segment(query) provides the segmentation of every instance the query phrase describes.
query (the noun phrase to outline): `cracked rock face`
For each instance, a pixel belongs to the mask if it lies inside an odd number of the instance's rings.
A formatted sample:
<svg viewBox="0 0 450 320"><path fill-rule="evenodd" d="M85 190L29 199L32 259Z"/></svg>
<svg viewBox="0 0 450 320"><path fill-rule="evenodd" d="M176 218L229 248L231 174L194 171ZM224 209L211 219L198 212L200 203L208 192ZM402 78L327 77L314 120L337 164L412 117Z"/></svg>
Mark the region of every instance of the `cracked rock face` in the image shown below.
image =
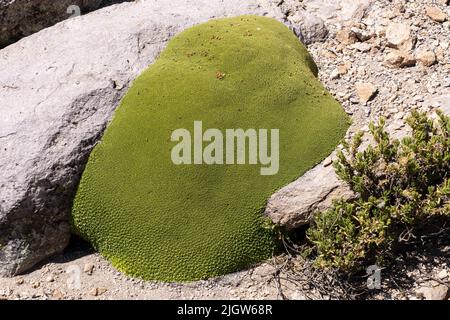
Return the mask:
<svg viewBox="0 0 450 320"><path fill-rule="evenodd" d="M0 276L11 276L25 271L41 260L65 248L70 235L69 217L72 198L90 151L101 135L118 103L133 79L154 60L171 37L186 28L214 17L235 16L245 14L252 14L276 16L276 12L269 13L255 0L172 0L169 6L165 1L148 0L112 6L77 18L68 20L30 36L0 51Z"/></svg>
<svg viewBox="0 0 450 320"><path fill-rule="evenodd" d="M4 47L36 32L53 25L74 15L78 14L78 9L72 6L76 6L80 9L80 13L85 13L113 4L131 0L60 0L56 1L52 0L0 0L0 48Z"/></svg>

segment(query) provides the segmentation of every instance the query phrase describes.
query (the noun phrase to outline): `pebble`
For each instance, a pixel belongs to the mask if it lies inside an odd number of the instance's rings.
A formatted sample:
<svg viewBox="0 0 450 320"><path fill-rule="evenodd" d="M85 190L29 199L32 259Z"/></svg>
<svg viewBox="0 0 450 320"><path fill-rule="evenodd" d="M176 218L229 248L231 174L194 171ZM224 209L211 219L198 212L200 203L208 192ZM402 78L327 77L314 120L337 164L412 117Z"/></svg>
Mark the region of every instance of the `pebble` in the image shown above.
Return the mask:
<svg viewBox="0 0 450 320"><path fill-rule="evenodd" d="M448 277L448 273L447 270L444 269L442 270L436 275L437 277L438 278L442 280L442 279L446 279Z"/></svg>
<svg viewBox="0 0 450 320"><path fill-rule="evenodd" d="M343 29L337 32L335 36L336 40L340 42L341 44L345 45L349 45L354 43L358 41L357 36L352 30L345 28L343 28Z"/></svg>
<svg viewBox="0 0 450 320"><path fill-rule="evenodd" d="M426 67L429 67L436 63L437 61L435 53L431 51L422 51L424 52L420 52L417 56L417 61L422 65Z"/></svg>
<svg viewBox="0 0 450 320"><path fill-rule="evenodd" d="M94 266L95 268L94 264L90 263L87 263L84 265L83 272L89 275L93 275L92 274L94 270Z"/></svg>
<svg viewBox="0 0 450 320"><path fill-rule="evenodd" d="M59 300L63 299L65 295L64 294L63 292L57 289L55 289L52 293L52 297L55 299Z"/></svg>
<svg viewBox="0 0 450 320"><path fill-rule="evenodd" d="M387 66L395 68L401 68L414 66L416 63L416 59L410 54L406 52L398 50L392 50L392 51L388 53L385 57L384 62Z"/></svg>
<svg viewBox="0 0 450 320"><path fill-rule="evenodd" d="M358 93L359 101L362 103L366 103L372 99L374 98L378 91L378 90L373 84L369 83L358 83L355 85L356 91L357 95Z"/></svg>
<svg viewBox="0 0 450 320"><path fill-rule="evenodd" d="M390 23L386 30L386 35L387 45L391 47L396 49L408 51L413 49L416 40L412 33L410 26L402 23Z"/></svg>
<svg viewBox="0 0 450 320"><path fill-rule="evenodd" d="M95 296L93 297L99 296L107 292L107 289L105 288L94 288L90 290L88 294L91 296Z"/></svg>
<svg viewBox="0 0 450 320"><path fill-rule="evenodd" d="M441 23L447 20L447 15L439 8L435 6L427 6L426 9L426 15L433 20Z"/></svg>
<svg viewBox="0 0 450 320"><path fill-rule="evenodd" d="M355 49L361 52L367 52L371 50L372 46L371 44L364 42L358 42L351 45L350 44L350 48Z"/></svg>
<svg viewBox="0 0 450 320"><path fill-rule="evenodd" d="M55 281L55 279L53 275L50 275L46 277L45 281L50 283Z"/></svg>

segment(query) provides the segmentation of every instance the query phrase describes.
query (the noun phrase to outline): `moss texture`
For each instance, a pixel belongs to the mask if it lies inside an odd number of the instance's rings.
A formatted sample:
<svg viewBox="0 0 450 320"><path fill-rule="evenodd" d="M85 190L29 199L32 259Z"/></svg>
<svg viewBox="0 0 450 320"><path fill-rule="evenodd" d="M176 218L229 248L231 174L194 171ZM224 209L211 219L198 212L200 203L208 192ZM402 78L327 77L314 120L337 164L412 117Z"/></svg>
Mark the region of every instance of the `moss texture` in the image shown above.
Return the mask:
<svg viewBox="0 0 450 320"><path fill-rule="evenodd" d="M268 258L274 253L276 239L261 214L270 195L275 191L298 177L328 155L343 137L348 126L348 120L341 107L316 79L317 69L306 49L287 27L273 19L252 16L214 20L191 28L175 37L156 62L135 81L118 108L100 143L94 148L82 177L73 206L73 225L75 231L89 241L121 271L137 277L167 281L189 281L230 273ZM280 128L280 168L278 174L270 176L260 176L260 165L174 165L171 160L171 149L177 144L171 141L171 133L178 128L193 130L193 122L203 120L203 127L224 130L228 128Z"/></svg>

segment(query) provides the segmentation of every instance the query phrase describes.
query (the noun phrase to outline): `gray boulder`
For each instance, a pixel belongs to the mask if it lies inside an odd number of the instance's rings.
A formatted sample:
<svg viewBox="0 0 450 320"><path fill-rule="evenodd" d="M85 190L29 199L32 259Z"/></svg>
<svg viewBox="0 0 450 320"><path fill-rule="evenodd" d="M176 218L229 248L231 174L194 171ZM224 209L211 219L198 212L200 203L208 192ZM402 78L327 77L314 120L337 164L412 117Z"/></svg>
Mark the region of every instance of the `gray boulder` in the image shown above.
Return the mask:
<svg viewBox="0 0 450 320"><path fill-rule="evenodd" d="M255 0L147 0L111 6L76 18L70 19L25 38L0 51L0 271L0 275L9 276L23 272L45 258L64 249L69 239L69 217L72 198L89 153L100 137L118 103L133 79L152 63L172 36L186 28L213 18L246 14L277 15L277 11L269 12Z"/></svg>
<svg viewBox="0 0 450 320"><path fill-rule="evenodd" d="M73 15L80 13L85 13L109 5L116 3L134 0L60 0L56 1L52 0L0 0L0 48L4 47L20 39L68 18ZM75 8L70 6L76 6L81 10L78 12Z"/></svg>

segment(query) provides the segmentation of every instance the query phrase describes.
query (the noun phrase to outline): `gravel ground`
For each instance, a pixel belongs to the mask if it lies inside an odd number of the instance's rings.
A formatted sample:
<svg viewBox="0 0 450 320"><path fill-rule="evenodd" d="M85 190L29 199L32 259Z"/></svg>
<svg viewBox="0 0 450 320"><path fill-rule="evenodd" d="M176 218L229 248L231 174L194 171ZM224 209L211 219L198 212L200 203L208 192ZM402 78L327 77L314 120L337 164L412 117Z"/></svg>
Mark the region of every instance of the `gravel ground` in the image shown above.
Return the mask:
<svg viewBox="0 0 450 320"><path fill-rule="evenodd" d="M268 262L251 269L214 279L184 284L153 282L130 278L117 271L104 259L98 254L92 252L86 244L77 243L70 246L66 253L62 254L39 266L29 273L24 275L8 279L0 279L0 299L40 299L44 300L77 299L234 299L277 299L281 298L275 282L274 274L276 270L273 263ZM288 290L287 294L290 299L301 298L296 291Z"/></svg>

